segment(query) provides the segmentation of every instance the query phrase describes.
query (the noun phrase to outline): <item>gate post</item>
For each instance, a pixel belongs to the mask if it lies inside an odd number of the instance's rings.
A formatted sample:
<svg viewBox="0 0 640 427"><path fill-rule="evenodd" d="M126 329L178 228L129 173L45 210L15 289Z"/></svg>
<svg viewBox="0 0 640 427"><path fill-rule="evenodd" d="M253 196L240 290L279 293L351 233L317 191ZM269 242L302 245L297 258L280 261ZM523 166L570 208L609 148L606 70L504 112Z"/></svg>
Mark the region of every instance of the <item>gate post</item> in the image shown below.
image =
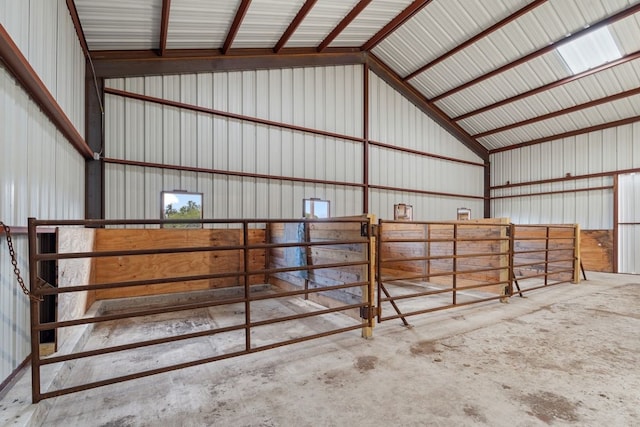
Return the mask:
<svg viewBox="0 0 640 427"><path fill-rule="evenodd" d="M367 309L367 318L363 319L362 338L369 338L373 337L374 318L377 312L375 309L375 294L377 259L377 250L376 233L374 230L375 215L371 214L367 214L368 223L367 221L368 244L369 246L367 251L369 259L367 278L368 285L363 290L362 295L363 303L368 304Z"/></svg>
<svg viewBox="0 0 640 427"><path fill-rule="evenodd" d="M581 261L580 256L581 258L580 247L580 225L575 223L574 228L574 272L573 283L578 284L580 281Z"/></svg>

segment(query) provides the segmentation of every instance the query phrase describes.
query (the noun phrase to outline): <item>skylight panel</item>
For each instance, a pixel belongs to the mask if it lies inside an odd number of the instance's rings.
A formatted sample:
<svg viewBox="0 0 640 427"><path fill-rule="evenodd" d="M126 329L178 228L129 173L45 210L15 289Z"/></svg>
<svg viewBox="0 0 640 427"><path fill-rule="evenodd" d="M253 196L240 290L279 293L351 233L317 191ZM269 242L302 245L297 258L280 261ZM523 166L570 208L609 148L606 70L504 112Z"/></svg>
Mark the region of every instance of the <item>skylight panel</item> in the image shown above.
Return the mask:
<svg viewBox="0 0 640 427"><path fill-rule="evenodd" d="M621 58L621 52L607 27L603 27L582 36L557 48L558 52L574 75L587 70L617 59Z"/></svg>

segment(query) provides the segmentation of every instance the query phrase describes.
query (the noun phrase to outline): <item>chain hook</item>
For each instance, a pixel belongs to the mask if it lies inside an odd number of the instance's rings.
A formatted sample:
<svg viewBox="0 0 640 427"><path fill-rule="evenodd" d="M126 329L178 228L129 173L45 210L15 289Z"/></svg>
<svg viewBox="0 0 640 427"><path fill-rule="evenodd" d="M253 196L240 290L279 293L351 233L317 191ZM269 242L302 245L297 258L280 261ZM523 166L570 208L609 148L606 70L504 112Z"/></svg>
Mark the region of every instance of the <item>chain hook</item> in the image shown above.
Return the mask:
<svg viewBox="0 0 640 427"><path fill-rule="evenodd" d="M18 283L21 288L23 293L28 296L30 300L35 301L42 301L42 299L37 297L31 293L25 284L18 266L18 262L16 254L14 249L11 231L9 226L0 221L0 226L4 229L5 233L10 256L11 258L11 263L13 267L13 271L16 277Z"/></svg>

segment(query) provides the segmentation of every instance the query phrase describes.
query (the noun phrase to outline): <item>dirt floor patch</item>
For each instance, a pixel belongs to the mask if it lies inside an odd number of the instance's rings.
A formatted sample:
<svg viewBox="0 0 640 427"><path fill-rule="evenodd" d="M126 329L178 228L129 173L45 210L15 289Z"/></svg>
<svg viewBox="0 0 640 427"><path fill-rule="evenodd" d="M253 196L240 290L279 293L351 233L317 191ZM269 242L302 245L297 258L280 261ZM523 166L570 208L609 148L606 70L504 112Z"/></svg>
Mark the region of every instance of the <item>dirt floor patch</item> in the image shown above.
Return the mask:
<svg viewBox="0 0 640 427"><path fill-rule="evenodd" d="M411 346L410 349L411 354L415 356L420 356L441 353L442 351L436 348L437 343L433 341L421 341Z"/></svg>
<svg viewBox="0 0 640 427"><path fill-rule="evenodd" d="M123 417L122 417L118 419L110 421L106 423L101 425L101 427L131 427L137 424L135 421L136 417L131 415Z"/></svg>
<svg viewBox="0 0 640 427"><path fill-rule="evenodd" d="M465 405L463 409L465 414L466 415L471 418L476 422L485 423L487 423L487 420L485 416L481 413L479 408L472 405Z"/></svg>
<svg viewBox="0 0 640 427"><path fill-rule="evenodd" d="M564 397L550 392L537 392L539 393L529 394L521 397L520 400L528 406L532 410L528 413L547 423L551 423L557 419L571 422L578 421L579 418L576 412L578 405L570 401Z"/></svg>
<svg viewBox="0 0 640 427"><path fill-rule="evenodd" d="M356 359L355 363L355 367L362 373L374 369L378 361L378 357L374 356L361 356Z"/></svg>

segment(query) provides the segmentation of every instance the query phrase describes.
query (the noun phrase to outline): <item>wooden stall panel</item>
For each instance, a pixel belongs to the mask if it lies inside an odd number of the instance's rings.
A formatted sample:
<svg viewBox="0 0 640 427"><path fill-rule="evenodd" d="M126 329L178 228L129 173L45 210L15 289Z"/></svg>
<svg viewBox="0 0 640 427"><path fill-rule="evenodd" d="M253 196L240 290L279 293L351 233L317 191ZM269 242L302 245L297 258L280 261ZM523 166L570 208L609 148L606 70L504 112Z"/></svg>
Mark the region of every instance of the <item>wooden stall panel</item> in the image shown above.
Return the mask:
<svg viewBox="0 0 640 427"><path fill-rule="evenodd" d="M507 218L485 219L467 221L458 221L447 224L433 224L429 226L429 237L432 241L429 245L429 252L431 257L440 256L452 256L454 252L454 245L452 241L438 242L439 239L454 240L454 223L456 224L456 235L457 241L455 251L457 256L455 270L459 273L471 270L487 270L465 274L458 274L456 278L456 287L476 286L485 283L493 283L508 280L508 268L509 262L506 226L509 222ZM426 269L432 274L440 274L454 271L453 258L430 260ZM431 277L429 281L436 284L453 286L453 275ZM481 291L500 294L504 293L505 284L483 287Z"/></svg>
<svg viewBox="0 0 640 427"><path fill-rule="evenodd" d="M244 250L233 250L142 255L135 256L95 258L95 283L111 283L138 280L160 279L174 277L226 273L242 273L244 269ZM99 229L96 233L95 251L107 251L129 249L159 249L201 247L213 247L243 245L243 231L239 229ZM140 286L116 289L96 290L96 299L105 299L182 292L244 285L243 276ZM249 271L265 269L265 251L254 249L249 251ZM265 231L258 229L249 229L249 243L265 243ZM249 280L250 284L264 283L264 275L252 275Z"/></svg>
<svg viewBox="0 0 640 427"><path fill-rule="evenodd" d="M581 258L585 270L604 272L613 272L613 230L581 230L580 236L581 236L580 248Z"/></svg>
<svg viewBox="0 0 640 427"><path fill-rule="evenodd" d="M361 222L302 222L298 223L273 223L269 225L269 235L270 243L305 243L336 242L332 244L273 248L269 250L268 259L269 268L284 268L314 266L351 262L362 262L368 260L368 239L362 235ZM284 291L305 289L318 289L328 286L334 286L368 281L369 277L367 265L358 265L283 272L271 274L269 283ZM308 299L327 307L332 308L350 304L357 304L363 301L362 287L357 286L338 290L310 293ZM352 219L366 221L366 216ZM359 313L349 313L353 317L359 318ZM339 243L343 242L363 241L361 243Z"/></svg>
<svg viewBox="0 0 640 427"><path fill-rule="evenodd" d="M381 235L380 250L379 256L382 261L382 276L389 278L399 278L418 275L424 275L428 274L427 263L425 260L418 260L412 261L408 258L425 258L429 255L427 239L428 239L428 226L424 224L404 223L384 223L383 235ZM404 239L423 240L416 242L399 242L394 240L406 240ZM392 240L386 243L385 240Z"/></svg>
<svg viewBox="0 0 640 427"><path fill-rule="evenodd" d="M549 279L560 281L571 280L573 273L558 271L572 269L574 265L575 247L575 228L568 226L549 226L548 231L546 226L537 226L515 225L514 230L514 273L517 278L524 278L545 273L545 268L549 275Z"/></svg>

